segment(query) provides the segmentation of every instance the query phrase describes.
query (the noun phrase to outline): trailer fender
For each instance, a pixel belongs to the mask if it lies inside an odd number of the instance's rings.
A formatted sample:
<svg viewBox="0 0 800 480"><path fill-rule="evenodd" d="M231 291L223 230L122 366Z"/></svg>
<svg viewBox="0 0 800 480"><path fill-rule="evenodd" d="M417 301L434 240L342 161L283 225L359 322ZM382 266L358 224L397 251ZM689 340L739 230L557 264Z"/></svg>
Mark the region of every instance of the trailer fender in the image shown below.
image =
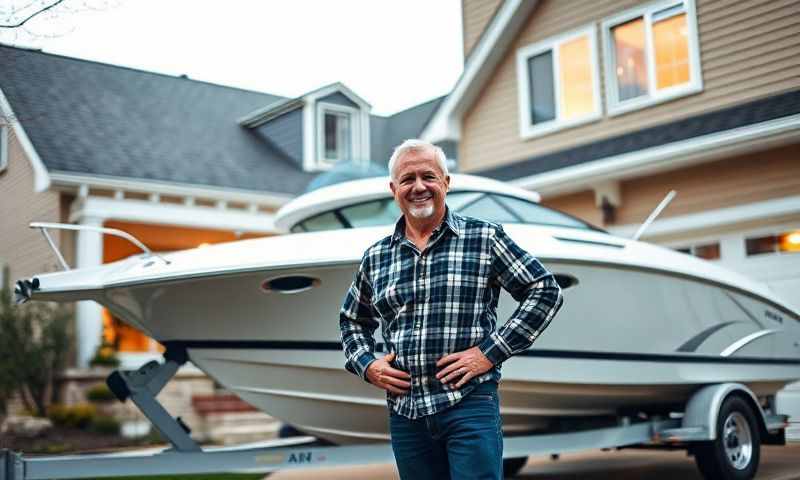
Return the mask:
<svg viewBox="0 0 800 480"><path fill-rule="evenodd" d="M767 420L756 396L744 385L737 383L726 383L705 386L695 392L687 403L680 431L671 432L679 435L682 440L703 441L716 439L716 426L719 413L723 401L730 395L734 393L741 395L757 413L760 429L765 430Z"/></svg>

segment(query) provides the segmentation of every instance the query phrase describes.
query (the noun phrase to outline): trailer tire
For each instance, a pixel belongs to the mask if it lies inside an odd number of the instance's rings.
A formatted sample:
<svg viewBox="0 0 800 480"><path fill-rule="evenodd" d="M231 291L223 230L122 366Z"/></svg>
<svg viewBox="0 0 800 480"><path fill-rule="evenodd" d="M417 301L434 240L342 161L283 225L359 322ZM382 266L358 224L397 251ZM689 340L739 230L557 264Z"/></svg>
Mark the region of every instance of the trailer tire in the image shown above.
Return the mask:
<svg viewBox="0 0 800 480"><path fill-rule="evenodd" d="M515 457L513 458L507 458L503 459L503 474L504 478L508 478L516 476L522 469L526 465L528 458L526 457Z"/></svg>
<svg viewBox="0 0 800 480"><path fill-rule="evenodd" d="M748 480L754 478L759 464L760 456L760 431L758 422L750 405L743 398L736 396L730 396L723 403L718 415L716 425L716 440L698 443L694 449L697 466L706 480Z"/></svg>

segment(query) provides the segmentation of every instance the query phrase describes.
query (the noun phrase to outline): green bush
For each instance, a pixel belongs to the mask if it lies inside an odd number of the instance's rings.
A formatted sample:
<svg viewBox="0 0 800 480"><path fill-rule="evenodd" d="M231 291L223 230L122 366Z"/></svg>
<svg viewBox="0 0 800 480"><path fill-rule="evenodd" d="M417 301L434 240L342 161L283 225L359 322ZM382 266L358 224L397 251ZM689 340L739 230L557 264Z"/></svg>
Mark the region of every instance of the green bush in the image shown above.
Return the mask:
<svg viewBox="0 0 800 480"><path fill-rule="evenodd" d="M107 434L118 434L120 431L120 422L113 417L109 416L99 415L94 417L91 424L90 429L95 432Z"/></svg>
<svg viewBox="0 0 800 480"><path fill-rule="evenodd" d="M13 305L11 288L6 282L0 290L0 417L6 412L9 399L16 393L23 402L25 409L43 417L47 415L47 406L57 401L58 389L55 384L58 377L65 367L71 341L69 326L73 323L71 310L62 305L58 306L41 302L30 302L24 305ZM3 279L8 279L8 269L4 269Z"/></svg>
<svg viewBox="0 0 800 480"><path fill-rule="evenodd" d="M93 405L87 404L80 404L72 406L66 406L58 404L52 404L48 410L48 418L56 425L76 428L85 429L91 425L97 416L97 410Z"/></svg>
<svg viewBox="0 0 800 480"><path fill-rule="evenodd" d="M108 402L115 400L116 398L113 393L108 387L105 383L99 383L89 388L86 392L86 397L88 401L93 402L101 403Z"/></svg>
<svg viewBox="0 0 800 480"><path fill-rule="evenodd" d="M103 339L97 349L94 356L89 363L92 367L98 366L115 368L120 365L120 361L117 356L114 347L104 339Z"/></svg>
<svg viewBox="0 0 800 480"><path fill-rule="evenodd" d="M68 407L62 404L53 403L47 407L47 417L52 421L54 425L62 426L66 424L66 422Z"/></svg>

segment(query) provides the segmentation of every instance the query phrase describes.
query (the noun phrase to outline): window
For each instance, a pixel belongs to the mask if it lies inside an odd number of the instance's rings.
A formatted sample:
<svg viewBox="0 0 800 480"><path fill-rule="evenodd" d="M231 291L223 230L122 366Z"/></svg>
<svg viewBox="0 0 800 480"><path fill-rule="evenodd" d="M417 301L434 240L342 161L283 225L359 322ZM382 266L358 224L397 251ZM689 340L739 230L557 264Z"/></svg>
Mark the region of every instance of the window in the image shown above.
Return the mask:
<svg viewBox="0 0 800 480"><path fill-rule="evenodd" d="M318 111L317 133L318 141L318 167L329 168L338 162L355 160L354 154L359 136L358 127L358 111L351 107L333 104L319 104Z"/></svg>
<svg viewBox="0 0 800 480"><path fill-rule="evenodd" d="M8 161L8 125L0 125L0 173L6 169Z"/></svg>
<svg viewBox="0 0 800 480"><path fill-rule="evenodd" d="M592 26L521 48L517 54L520 132L521 137L529 138L590 121L601 116L597 69L597 54L595 28Z"/></svg>
<svg viewBox="0 0 800 480"><path fill-rule="evenodd" d="M621 113L702 90L696 23L693 0L676 1L670 0L629 11L603 22L608 110L611 115Z"/></svg>
<svg viewBox="0 0 800 480"><path fill-rule="evenodd" d="M344 208L340 210L341 215L347 220L352 227L366 227L392 224L396 222L402 213L396 203L391 199L385 199L383 200L364 203Z"/></svg>
<svg viewBox="0 0 800 480"><path fill-rule="evenodd" d="M745 240L746 252L748 256L764 254L787 252L785 253L800 252L800 229L777 234L746 238Z"/></svg>
<svg viewBox="0 0 800 480"><path fill-rule="evenodd" d="M480 192L459 192L448 193L446 201L450 209L462 215L498 223L510 223L533 224L591 230L598 229L578 219L566 214L523 199ZM385 198L356 204L320 214L298 223L289 230L294 233L308 232L395 224L401 213L392 198Z"/></svg>
<svg viewBox="0 0 800 480"><path fill-rule="evenodd" d="M720 259L720 244L716 242L712 243L695 245L688 247L676 248L676 251L708 260Z"/></svg>

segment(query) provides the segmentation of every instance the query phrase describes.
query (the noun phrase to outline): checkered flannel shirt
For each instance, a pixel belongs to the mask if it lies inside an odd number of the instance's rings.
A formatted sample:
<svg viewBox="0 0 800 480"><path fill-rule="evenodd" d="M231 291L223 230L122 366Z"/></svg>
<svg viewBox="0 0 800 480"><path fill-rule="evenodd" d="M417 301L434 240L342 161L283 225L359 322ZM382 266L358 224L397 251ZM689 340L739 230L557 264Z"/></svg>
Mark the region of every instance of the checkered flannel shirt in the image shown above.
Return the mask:
<svg viewBox="0 0 800 480"><path fill-rule="evenodd" d="M405 236L404 218L398 220L394 233L368 248L344 300L340 315L341 338L347 359L346 368L366 380L366 369L375 360L376 344L373 333L381 325L384 351L397 353L393 366L411 374L411 388L407 394L397 396L387 392L387 403L396 413L412 419L442 411L458 402L482 382L500 379L499 365L513 354L526 350L548 325L562 304L561 291L553 276L537 260L514 243L499 225L457 215L448 209L444 221L432 234L424 251L420 252ZM495 366L489 371L472 379L458 390L434 377L437 372L436 362L444 355L465 350L476 345ZM496 332L496 310L501 285L519 302L519 306L509 320Z"/></svg>

